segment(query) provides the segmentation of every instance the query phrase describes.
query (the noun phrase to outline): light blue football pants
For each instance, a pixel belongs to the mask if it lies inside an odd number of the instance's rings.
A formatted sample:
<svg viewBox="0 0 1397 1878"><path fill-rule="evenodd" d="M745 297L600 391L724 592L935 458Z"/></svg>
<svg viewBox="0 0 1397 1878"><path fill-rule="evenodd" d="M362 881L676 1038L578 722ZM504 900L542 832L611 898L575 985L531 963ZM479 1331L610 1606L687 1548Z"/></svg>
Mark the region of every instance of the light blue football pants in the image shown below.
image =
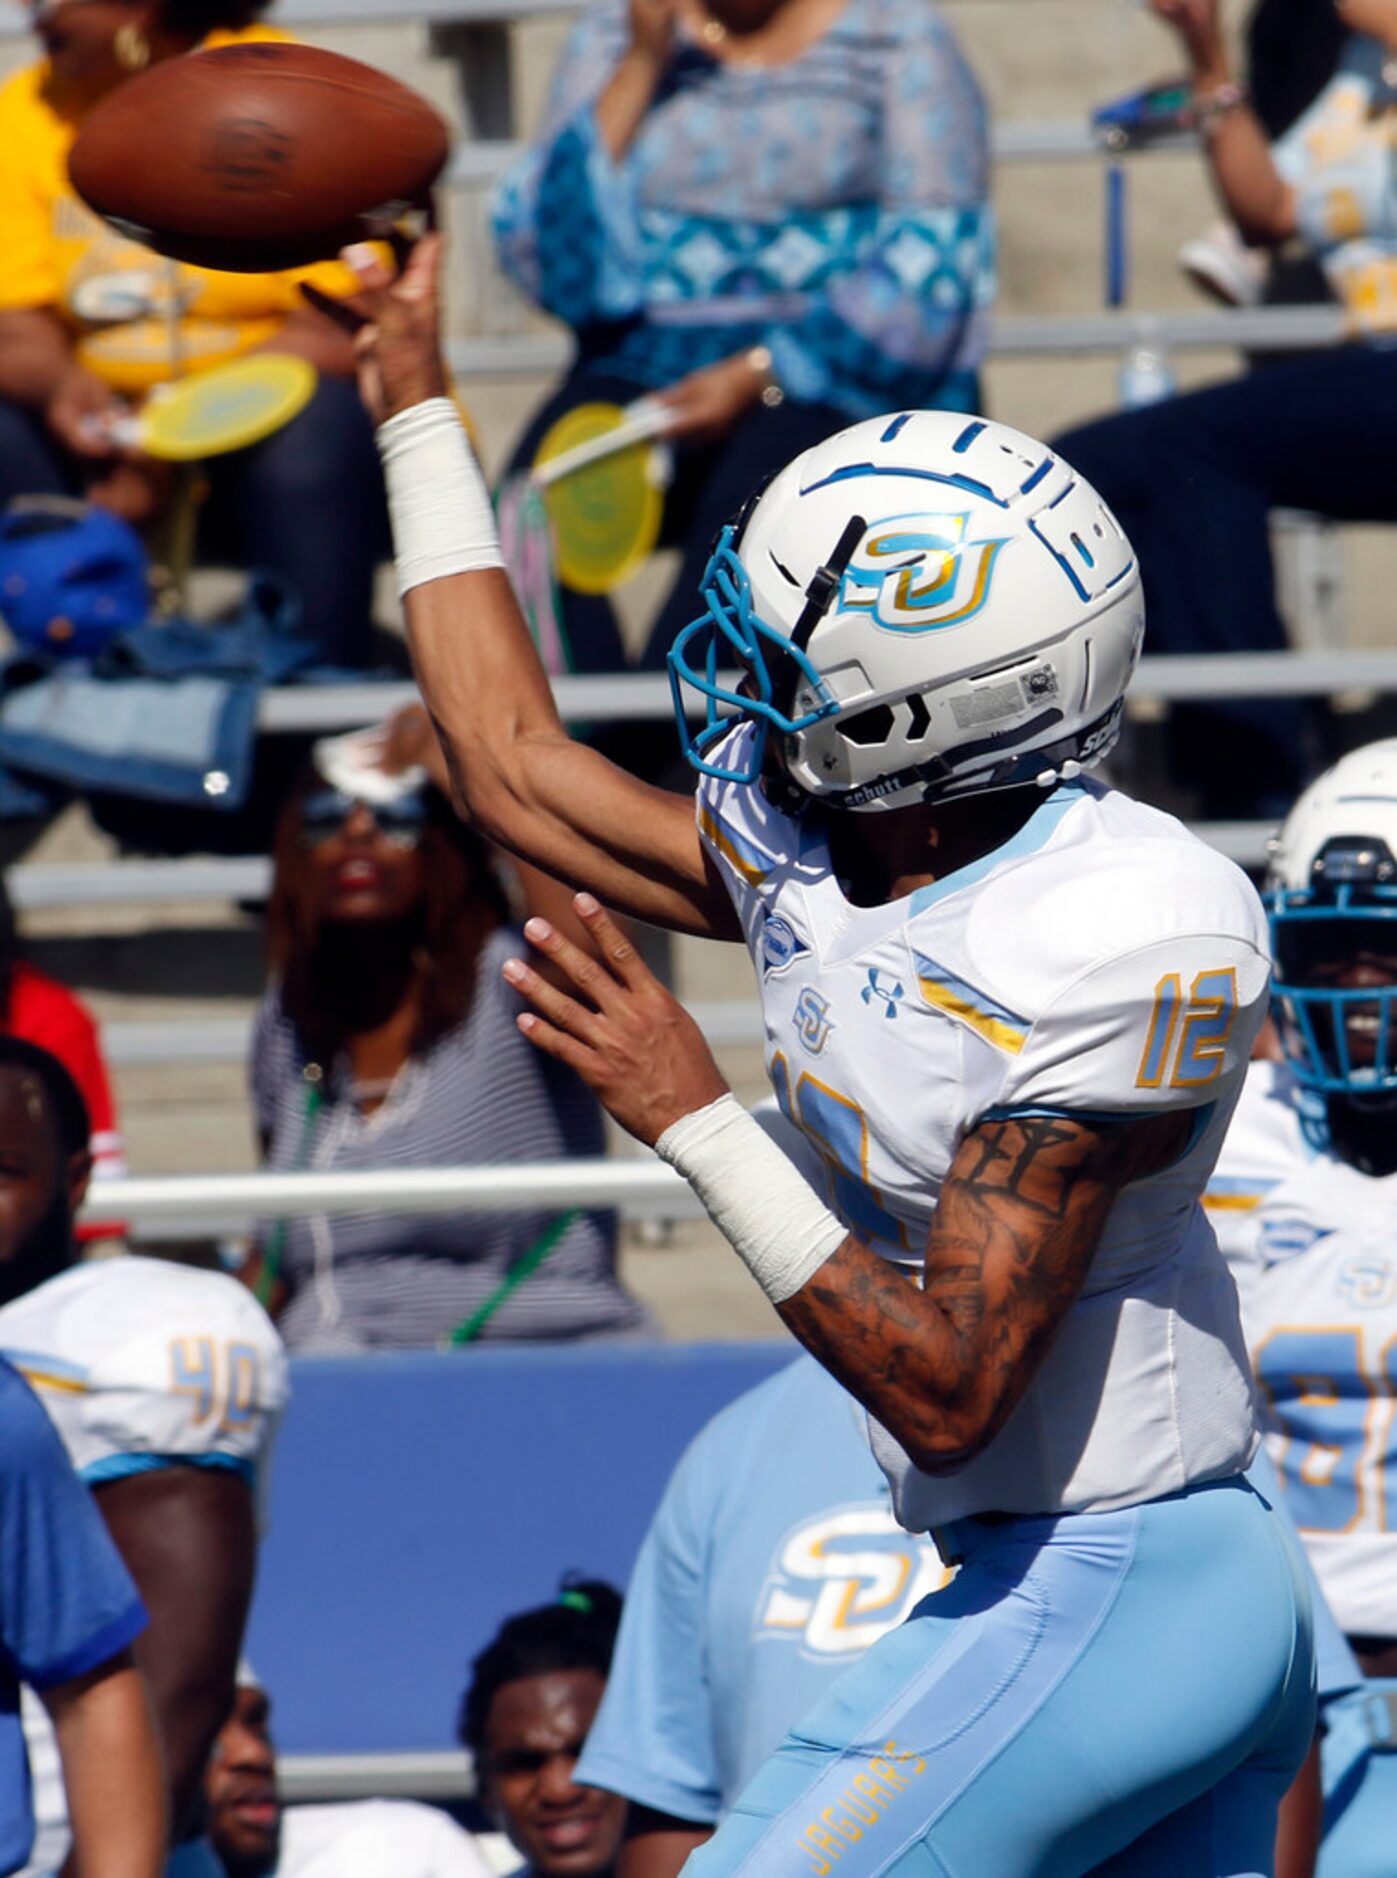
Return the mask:
<svg viewBox="0 0 1397 1878"><path fill-rule="evenodd" d="M1264 1878L1272 1872L1277 1806L1308 1750L1316 1721L1309 1593L1295 1542L1255 1489L1236 1478L1115 1513L961 1522L950 1533L962 1570L835 1683L754 1777L719 1830L685 1865L686 1878L875 1878L1080 1878Z"/></svg>

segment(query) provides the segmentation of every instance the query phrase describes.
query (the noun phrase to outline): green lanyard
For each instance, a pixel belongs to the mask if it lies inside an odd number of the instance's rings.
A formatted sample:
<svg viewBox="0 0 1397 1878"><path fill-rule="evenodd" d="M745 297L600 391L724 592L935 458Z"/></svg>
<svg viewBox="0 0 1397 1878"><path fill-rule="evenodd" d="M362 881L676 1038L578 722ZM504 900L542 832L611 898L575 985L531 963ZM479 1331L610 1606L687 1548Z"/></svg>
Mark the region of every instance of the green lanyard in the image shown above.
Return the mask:
<svg viewBox="0 0 1397 1878"><path fill-rule="evenodd" d="M308 1160L319 1115L324 1102L324 1072L319 1064L309 1061L301 1072L306 1086L300 1134L289 1172L302 1171ZM266 1243L255 1287L255 1295L264 1308L269 1310L284 1256L289 1220L284 1216L276 1221Z"/></svg>
<svg viewBox="0 0 1397 1878"><path fill-rule="evenodd" d="M571 1209L552 1222L505 1277L493 1293L452 1332L448 1340L448 1347L460 1347L475 1340L489 1320L514 1291L536 1272L557 1247L569 1229L581 1215L581 1209Z"/></svg>
<svg viewBox="0 0 1397 1878"><path fill-rule="evenodd" d="M543 1265L581 1215L581 1209L570 1209L551 1223L496 1288L447 1338L449 1347L461 1347L477 1339L492 1316L520 1286ZM319 1116L324 1104L324 1073L320 1065L311 1061L303 1069L305 1092L301 1129L289 1172L302 1171L308 1162ZM255 1288L256 1298L269 1310L284 1256L290 1221L284 1217L277 1220L266 1243Z"/></svg>

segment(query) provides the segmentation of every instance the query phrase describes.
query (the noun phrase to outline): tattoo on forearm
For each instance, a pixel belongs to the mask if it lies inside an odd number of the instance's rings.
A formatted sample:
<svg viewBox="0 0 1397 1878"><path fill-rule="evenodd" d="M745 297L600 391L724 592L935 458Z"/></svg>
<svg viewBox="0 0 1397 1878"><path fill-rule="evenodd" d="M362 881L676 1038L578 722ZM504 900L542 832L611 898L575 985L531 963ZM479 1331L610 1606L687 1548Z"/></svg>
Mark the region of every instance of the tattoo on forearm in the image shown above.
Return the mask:
<svg viewBox="0 0 1397 1878"><path fill-rule="evenodd" d="M1135 1158L1127 1130L1104 1130L1050 1117L1021 1117L983 1124L963 1143L942 1187L928 1245L923 1289L862 1245L848 1240L802 1292L782 1306L782 1315L801 1340L914 1451L931 1457L972 1451L1003 1424L1079 1291L1111 1205Z"/></svg>

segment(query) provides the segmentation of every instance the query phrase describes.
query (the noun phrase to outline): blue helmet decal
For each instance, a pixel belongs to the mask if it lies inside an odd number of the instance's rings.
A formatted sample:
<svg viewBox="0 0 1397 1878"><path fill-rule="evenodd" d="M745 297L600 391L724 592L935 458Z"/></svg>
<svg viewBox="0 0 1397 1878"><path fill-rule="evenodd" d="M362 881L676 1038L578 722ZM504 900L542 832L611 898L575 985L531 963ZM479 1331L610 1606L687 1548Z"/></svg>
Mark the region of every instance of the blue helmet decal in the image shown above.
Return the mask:
<svg viewBox="0 0 1397 1878"><path fill-rule="evenodd" d="M837 712L840 707L807 655L757 614L749 577L734 549L735 525L722 530L699 587L705 611L677 634L667 659L681 745L688 761L700 773L726 782L753 783L760 777L768 732L796 733ZM744 719L757 731L731 764L710 762L709 754ZM686 686L706 701L702 727L691 732L687 709ZM817 702L803 712L793 712L793 700L803 686ZM736 684L726 680L734 664L739 668Z"/></svg>

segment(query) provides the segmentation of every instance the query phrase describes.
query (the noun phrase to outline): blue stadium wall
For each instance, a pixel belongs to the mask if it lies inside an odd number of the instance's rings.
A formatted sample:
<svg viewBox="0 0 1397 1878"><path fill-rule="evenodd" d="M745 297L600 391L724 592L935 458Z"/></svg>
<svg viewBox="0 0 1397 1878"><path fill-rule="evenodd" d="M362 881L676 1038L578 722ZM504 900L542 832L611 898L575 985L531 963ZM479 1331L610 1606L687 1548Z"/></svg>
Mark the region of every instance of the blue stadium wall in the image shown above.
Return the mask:
<svg viewBox="0 0 1397 1878"><path fill-rule="evenodd" d="M690 1439L715 1411L792 1359L795 1346L782 1343L560 1346L298 1360L292 1364L293 1398L278 1442L247 1654L274 1697L277 1744L288 1753L391 1752L448 1748L469 1662L507 1615L552 1598L562 1573L574 1571L623 1586L667 1475Z"/></svg>

